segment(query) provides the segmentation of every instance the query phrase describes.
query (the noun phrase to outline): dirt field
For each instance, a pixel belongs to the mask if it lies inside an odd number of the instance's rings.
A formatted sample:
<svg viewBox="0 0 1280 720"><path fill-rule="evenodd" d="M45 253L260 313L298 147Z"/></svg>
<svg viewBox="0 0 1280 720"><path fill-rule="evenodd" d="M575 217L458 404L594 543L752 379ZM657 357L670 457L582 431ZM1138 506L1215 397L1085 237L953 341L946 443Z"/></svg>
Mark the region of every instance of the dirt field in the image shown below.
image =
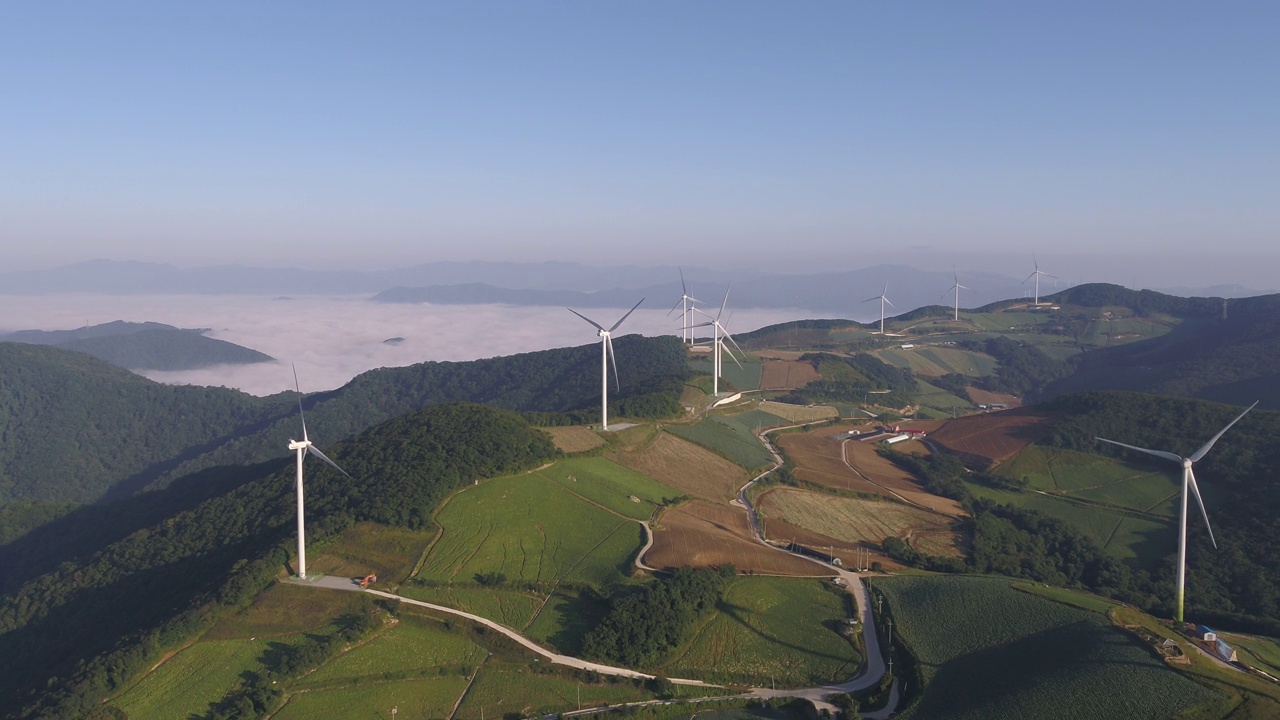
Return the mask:
<svg viewBox="0 0 1280 720"><path fill-rule="evenodd" d="M792 389L800 387L819 378L819 374L810 363L791 360L780 360L766 359L763 364L761 383L761 389Z"/></svg>
<svg viewBox="0 0 1280 720"><path fill-rule="evenodd" d="M993 465L1009 458L1040 437L1050 427L1048 418L1034 414L1028 408L967 416L947 421L939 430L929 435L930 440L951 451L975 461Z"/></svg>
<svg viewBox="0 0 1280 720"><path fill-rule="evenodd" d="M842 545L867 547L877 546L888 536L909 540L928 535L952 535L952 522L936 514L900 503L832 496L790 488L777 488L766 493L760 498L759 505L766 518L766 530L770 538L785 539L775 532L775 524L782 525L787 529L803 528L808 532L837 541ZM931 543L933 555L959 555L955 544Z"/></svg>
<svg viewBox="0 0 1280 720"><path fill-rule="evenodd" d="M693 443L664 432L646 446L635 452L609 454L612 460L690 495L714 501L726 501L736 496L738 489L750 478L747 472L732 462Z"/></svg>
<svg viewBox="0 0 1280 720"><path fill-rule="evenodd" d="M821 566L762 546L752 539L745 510L727 505L696 500L668 510L659 519L660 530L656 531L653 546L645 556L645 563L653 567L679 567L687 564L696 567L706 567L731 562L739 572L747 571L764 574L813 576L824 574Z"/></svg>
<svg viewBox="0 0 1280 720"><path fill-rule="evenodd" d="M806 353L799 351L792 351L772 349L756 351L754 354L765 359L791 361L797 360Z"/></svg>
<svg viewBox="0 0 1280 720"><path fill-rule="evenodd" d="M802 433L788 433L779 437L779 444L796 466L796 476L803 480L830 487L859 492L890 496L894 493L913 503L949 516L957 516L966 514L955 501L926 493L920 487L916 479L875 453L875 443L865 443L854 440L846 442L840 433L860 426L840 424ZM842 454L848 452L848 465Z"/></svg>
<svg viewBox="0 0 1280 720"><path fill-rule="evenodd" d="M758 409L784 418L797 423L807 422L838 417L839 411L829 406L815 406L811 407L767 401L763 401L759 404Z"/></svg>
<svg viewBox="0 0 1280 720"><path fill-rule="evenodd" d="M1021 407L1021 401L1014 396L1008 394L996 393L970 386L967 390L967 393L972 402L976 404L983 404L1002 403L1011 408Z"/></svg>
<svg viewBox="0 0 1280 720"><path fill-rule="evenodd" d="M553 442L560 451L567 453L574 453L587 451L604 444L604 440L594 431L584 426L568 426L566 427L551 427L543 428L551 437Z"/></svg>

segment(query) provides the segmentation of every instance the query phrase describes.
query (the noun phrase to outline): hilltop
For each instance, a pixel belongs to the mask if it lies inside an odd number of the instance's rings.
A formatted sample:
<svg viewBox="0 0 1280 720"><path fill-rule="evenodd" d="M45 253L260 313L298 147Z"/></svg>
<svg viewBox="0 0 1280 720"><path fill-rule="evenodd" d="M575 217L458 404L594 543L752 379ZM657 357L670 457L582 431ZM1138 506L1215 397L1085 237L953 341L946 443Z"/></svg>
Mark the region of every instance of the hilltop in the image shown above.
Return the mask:
<svg viewBox="0 0 1280 720"><path fill-rule="evenodd" d="M85 353L119 367L131 370L182 371L223 364L248 364L273 361L272 356L225 341L206 337L203 329L182 329L160 323L149 322L141 323L115 321L66 331L24 330L0 336L0 342L14 342L54 346Z"/></svg>

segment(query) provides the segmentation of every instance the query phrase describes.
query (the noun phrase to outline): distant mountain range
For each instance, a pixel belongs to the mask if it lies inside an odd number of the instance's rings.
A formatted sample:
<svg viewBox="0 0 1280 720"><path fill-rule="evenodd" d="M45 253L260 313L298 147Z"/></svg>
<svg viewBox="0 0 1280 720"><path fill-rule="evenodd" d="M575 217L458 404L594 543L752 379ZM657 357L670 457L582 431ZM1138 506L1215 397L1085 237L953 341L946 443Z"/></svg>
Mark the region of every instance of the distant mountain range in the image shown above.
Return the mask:
<svg viewBox="0 0 1280 720"><path fill-rule="evenodd" d="M135 370L180 371L224 364L247 364L274 361L272 357L252 349L204 336L204 329L182 329L160 323L116 321L72 330L24 330L0 336L0 341L53 346L85 353L119 367Z"/></svg>

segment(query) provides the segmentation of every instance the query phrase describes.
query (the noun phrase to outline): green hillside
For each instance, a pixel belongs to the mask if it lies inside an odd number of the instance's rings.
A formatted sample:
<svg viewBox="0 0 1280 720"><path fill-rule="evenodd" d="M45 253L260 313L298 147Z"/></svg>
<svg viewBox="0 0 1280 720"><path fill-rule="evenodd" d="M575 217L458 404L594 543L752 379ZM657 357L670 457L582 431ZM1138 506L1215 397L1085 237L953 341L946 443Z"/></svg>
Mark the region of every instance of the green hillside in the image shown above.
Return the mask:
<svg viewBox="0 0 1280 720"><path fill-rule="evenodd" d="M159 323L140 323L115 321L68 331L20 331L1 337L2 341L49 345L86 353L119 367L135 370L179 371L221 364L246 364L273 361L271 357L255 350L205 336L201 330L182 329Z"/></svg>
<svg viewBox="0 0 1280 720"><path fill-rule="evenodd" d="M99 519L105 527L86 531L99 537L118 537L87 557L66 561L23 583L0 601L0 692L23 717L76 717L104 694L115 690L164 650L210 624L224 608L235 607L260 593L288 560L292 549L294 496L292 462L285 460L188 479L165 490L120 502L124 510ZM308 467L308 544L319 545L342 529L364 520L413 528L427 526L433 509L447 493L477 478L501 475L541 464L557 454L547 437L514 414L475 405L437 405L403 416L329 448L331 456L352 474L348 479L315 462ZM82 532L72 518L53 522L56 532L74 535ZM177 512L147 512L145 505L166 505ZM209 486L207 497L194 502L187 497L205 490Z"/></svg>

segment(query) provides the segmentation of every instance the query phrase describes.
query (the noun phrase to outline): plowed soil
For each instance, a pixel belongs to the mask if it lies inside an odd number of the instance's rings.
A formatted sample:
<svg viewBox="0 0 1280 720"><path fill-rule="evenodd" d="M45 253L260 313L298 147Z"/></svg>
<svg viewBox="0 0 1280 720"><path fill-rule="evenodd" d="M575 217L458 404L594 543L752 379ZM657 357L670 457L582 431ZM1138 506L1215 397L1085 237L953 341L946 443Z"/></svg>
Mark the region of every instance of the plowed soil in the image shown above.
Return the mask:
<svg viewBox="0 0 1280 720"><path fill-rule="evenodd" d="M767 492L759 499L759 505L766 518L766 530L770 539L784 539L774 532L778 521L792 528L803 528L805 532L826 537L850 546L878 545L888 536L908 540L922 533L946 533L952 530L953 522L946 517L901 503L846 497L838 497L792 488L778 488ZM931 554L956 555L959 550L953 549Z"/></svg>
<svg viewBox="0 0 1280 720"><path fill-rule="evenodd" d="M591 450L604 444L604 440L595 432L586 426L568 426L566 427L551 427L543 428L550 436L556 447L563 452L571 454Z"/></svg>
<svg viewBox="0 0 1280 720"><path fill-rule="evenodd" d="M968 397L975 403L982 404L1002 403L1012 408L1021 407L1021 402L1017 397L1007 394L993 392L970 386L967 390Z"/></svg>
<svg viewBox="0 0 1280 720"><path fill-rule="evenodd" d="M774 360L766 359L763 364L761 383L761 389L795 389L818 379L819 375L815 368L809 363L789 360Z"/></svg>
<svg viewBox="0 0 1280 720"><path fill-rule="evenodd" d="M1049 429L1049 418L1034 413L1030 408L1021 409L967 416L947 421L939 430L929 435L931 441L972 461L990 466L1008 459L1039 438Z"/></svg>
<svg viewBox="0 0 1280 720"><path fill-rule="evenodd" d="M826 574L821 566L763 546L753 540L745 510L728 505L696 500L665 511L659 520L660 529L655 532L653 545L643 558L647 565L660 568L674 568L684 566L707 567L731 562L740 573L745 571L762 574L813 576Z"/></svg>
<svg viewBox="0 0 1280 720"><path fill-rule="evenodd" d="M645 447L634 452L611 455L612 460L690 495L715 501L726 501L736 496L737 491L750 477L746 471L725 458L695 444L664 432Z"/></svg>

